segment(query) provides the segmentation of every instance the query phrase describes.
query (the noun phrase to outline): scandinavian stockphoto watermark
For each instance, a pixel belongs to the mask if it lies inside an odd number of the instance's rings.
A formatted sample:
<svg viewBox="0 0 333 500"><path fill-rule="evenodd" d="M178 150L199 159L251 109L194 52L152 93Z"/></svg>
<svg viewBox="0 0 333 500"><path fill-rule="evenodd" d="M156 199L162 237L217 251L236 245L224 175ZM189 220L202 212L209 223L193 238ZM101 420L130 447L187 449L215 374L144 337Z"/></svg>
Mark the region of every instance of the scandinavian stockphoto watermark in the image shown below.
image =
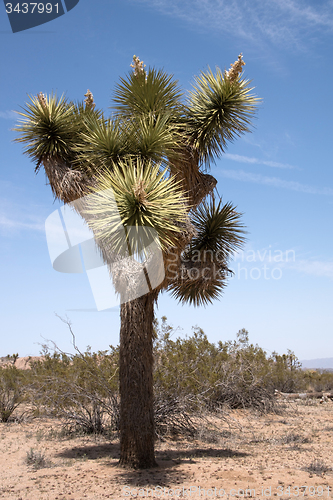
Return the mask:
<svg viewBox="0 0 333 500"><path fill-rule="evenodd" d="M302 485L284 486L280 485L276 487L267 485L265 488L236 487L230 489L213 487L209 488L195 485L190 485L186 487L174 486L176 487L163 487L158 485L150 488L136 488L132 486L124 486L122 490L123 498L159 498L163 499L186 498L202 498L206 499L219 498L225 499L236 498L255 498L262 499L275 497L280 498L286 495L290 498L298 497L315 498L329 498L331 490L329 486L312 486Z"/></svg>
<svg viewBox="0 0 333 500"><path fill-rule="evenodd" d="M13 33L24 31L49 22L63 15L73 9L79 2L79 0L64 0L37 2L19 2L15 1L11 2L4 0L5 9L8 16Z"/></svg>
<svg viewBox="0 0 333 500"><path fill-rule="evenodd" d="M226 258L223 251L201 250L195 250L191 252L191 257L189 260L185 255L182 259L183 265L179 269L178 262L178 254L170 251L168 258L168 273L169 279L196 280L204 279L209 280L224 278L243 280L252 280L256 281L260 279L269 280L280 280L283 275L283 269L291 265L296 261L296 255L295 250L291 249L287 250L273 250L271 245L263 250L249 250L233 254L231 260L231 265L226 266ZM187 266L188 261L192 264Z"/></svg>
<svg viewBox="0 0 333 500"><path fill-rule="evenodd" d="M256 281L261 279L268 280L280 280L283 275L283 269L295 263L296 259L296 253L294 249L283 250L279 249L273 249L271 245L261 250L254 250L250 249L246 251L241 252L234 255L232 269L233 273L232 277L237 279L254 280Z"/></svg>
<svg viewBox="0 0 333 500"><path fill-rule="evenodd" d="M54 212L46 219L45 226L48 249L53 268L58 272L67 273L82 273L86 271L98 312L99 311L111 308L140 297L158 286L163 280L165 276L162 251L156 230L149 227L133 227L135 236L129 239L128 235L132 227L123 227L112 189L108 189L100 192L99 194L107 197L110 205L108 216L113 220L113 226L117 228L116 233L118 243L117 258L113 264L106 265L95 242L94 234L79 214L85 206L92 208L96 202L96 197L88 195L62 207ZM116 293L111 277L114 271L120 275ZM132 285L128 281L129 274L135 279ZM137 247L141 247L141 252L138 253ZM124 270L118 269L120 264ZM95 222L99 215L94 217ZM103 217L102 213L99 217Z"/></svg>

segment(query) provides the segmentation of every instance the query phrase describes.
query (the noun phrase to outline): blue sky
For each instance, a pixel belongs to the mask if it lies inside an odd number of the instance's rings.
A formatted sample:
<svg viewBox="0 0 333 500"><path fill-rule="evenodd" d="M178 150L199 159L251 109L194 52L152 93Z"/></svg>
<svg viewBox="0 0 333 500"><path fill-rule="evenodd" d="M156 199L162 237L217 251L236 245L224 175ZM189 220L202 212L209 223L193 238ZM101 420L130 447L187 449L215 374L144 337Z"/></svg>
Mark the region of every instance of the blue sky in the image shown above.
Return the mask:
<svg viewBox="0 0 333 500"><path fill-rule="evenodd" d="M54 314L70 318L81 350L90 344L95 351L118 343L119 309L96 312L94 300L86 274L61 274L52 269L48 253L44 225L46 218L60 206L53 198L43 172L34 175L34 165L22 153L22 145L14 143L15 111L25 104L28 94L36 95L38 91L64 93L71 99L81 100L89 87L97 105L105 110L111 105L112 90L119 77L128 73L133 54L138 55L149 66L161 67L174 75L185 90L190 90L195 75L209 67L228 68L242 51L246 63L245 76L253 81L256 93L262 100L252 132L230 144L226 153L210 170L218 181L218 189L224 201L232 201L244 215L243 219L249 231L247 246L231 265L235 272L221 300L201 309L178 305L167 293L160 296L157 317L165 315L174 327L181 326L180 334L189 334L193 325L201 326L212 342L233 339L240 328L247 328L251 341L270 351L286 352L290 348L301 359L333 356L333 283L332 224L333 202L332 135L333 98L331 90L333 78L332 64L333 2L301 0L124 0L90 2L81 0L74 9L60 18L37 28L12 34L4 6L0 8L1 77L0 84L0 158L1 356L18 351L20 356L38 354L44 339L51 339L65 350L71 350L69 329Z"/></svg>

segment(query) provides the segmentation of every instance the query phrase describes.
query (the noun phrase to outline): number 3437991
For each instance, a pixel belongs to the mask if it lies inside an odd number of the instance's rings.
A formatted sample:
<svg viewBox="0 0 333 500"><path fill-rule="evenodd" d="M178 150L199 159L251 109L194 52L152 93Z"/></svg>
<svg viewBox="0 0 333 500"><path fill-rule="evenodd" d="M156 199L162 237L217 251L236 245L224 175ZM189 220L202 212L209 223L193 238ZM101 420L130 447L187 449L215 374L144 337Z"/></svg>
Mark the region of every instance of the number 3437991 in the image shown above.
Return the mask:
<svg viewBox="0 0 333 500"><path fill-rule="evenodd" d="M54 12L59 13L59 4L45 3L18 3L14 4L10 3L6 3L6 10L7 14L16 13L21 13L25 14L32 13L42 14L44 13L51 14L54 8Z"/></svg>

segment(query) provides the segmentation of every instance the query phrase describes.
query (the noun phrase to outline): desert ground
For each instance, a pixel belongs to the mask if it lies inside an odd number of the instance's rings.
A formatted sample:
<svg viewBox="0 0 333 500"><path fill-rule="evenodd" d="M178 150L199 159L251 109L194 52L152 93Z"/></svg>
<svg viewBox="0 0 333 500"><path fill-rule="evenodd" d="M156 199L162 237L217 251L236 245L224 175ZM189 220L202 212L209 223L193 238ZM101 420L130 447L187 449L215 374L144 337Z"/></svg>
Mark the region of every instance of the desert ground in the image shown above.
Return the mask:
<svg viewBox="0 0 333 500"><path fill-rule="evenodd" d="M203 423L197 438L172 438L156 442L157 468L143 471L126 470L118 467L119 451L119 441L114 437L68 435L64 432L60 422L54 419L28 419L19 423L0 424L0 441L1 445L0 462L1 477L0 484L0 498L20 500L49 500L149 498L225 498L280 498L284 499L301 498L333 498L333 402L316 400L300 401L282 403L281 413L260 415L249 410L233 410L225 413L223 419L210 419Z"/></svg>

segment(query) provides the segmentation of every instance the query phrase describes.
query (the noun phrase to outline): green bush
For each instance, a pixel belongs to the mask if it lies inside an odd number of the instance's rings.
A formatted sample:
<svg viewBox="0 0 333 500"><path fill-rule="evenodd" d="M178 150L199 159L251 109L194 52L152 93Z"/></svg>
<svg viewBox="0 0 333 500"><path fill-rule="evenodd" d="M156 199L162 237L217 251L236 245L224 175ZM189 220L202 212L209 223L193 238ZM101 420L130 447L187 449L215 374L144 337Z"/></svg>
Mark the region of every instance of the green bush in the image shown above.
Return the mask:
<svg viewBox="0 0 333 500"><path fill-rule="evenodd" d="M84 354L80 353L72 356L55 352L51 355L44 347L43 359L32 363L32 379L29 390L31 404L35 404L36 412L46 414L64 419L65 423L75 430L79 429L87 433L102 433L107 430L119 428L118 382L118 350L111 348L110 352L104 350L94 354L88 349Z"/></svg>
<svg viewBox="0 0 333 500"><path fill-rule="evenodd" d="M240 330L233 341L210 343L202 328L194 327L192 335L184 338L173 338L176 332L167 322L167 317L162 317L161 322L155 321L154 352L154 404L156 436L180 433L195 436L198 420L208 412L219 410L224 407L233 408L251 408L264 412L277 410L275 391L289 392L333 390L333 372L302 370L295 354L291 351L281 355L274 352L269 356L262 348L249 342L248 332L244 329ZM78 349L76 355L67 355L56 349L52 355L45 345L41 360L31 363L31 370L21 371L13 365L0 369L0 417L3 422L8 420L15 409L24 399L34 407L35 413L61 418L67 427L87 433L107 433L119 430L119 378L118 374L119 348L110 347L108 351L91 352L90 347L82 354Z"/></svg>
<svg viewBox="0 0 333 500"><path fill-rule="evenodd" d="M316 392L333 392L333 371L325 370L313 370L309 369L304 371L304 386L306 390Z"/></svg>
<svg viewBox="0 0 333 500"><path fill-rule="evenodd" d="M10 365L5 367L0 367L0 422L7 422L11 419L16 408L24 401L25 389L25 383L24 374L13 365Z"/></svg>
<svg viewBox="0 0 333 500"><path fill-rule="evenodd" d="M236 341L220 342L216 345L208 341L207 337L201 328L195 327L191 337L171 339L173 331L166 323L166 318L163 316L161 326L156 324L157 336L155 343L155 386L163 389L164 393L170 396L177 395L184 400L191 401L192 409L204 408L208 410L214 410L224 405L234 408L245 408L250 407L265 411L272 410L275 405L274 388L271 382L271 377L274 366L273 360L267 358L265 353L260 347L249 344L248 333L245 329L238 332Z"/></svg>
<svg viewBox="0 0 333 500"><path fill-rule="evenodd" d="M274 411L277 407L274 391L289 392L303 392L307 390L322 391L329 391L333 389L333 373L326 371L304 371L295 354L290 350L281 355L275 352L268 356L262 348L249 342L248 332L244 329L238 332L234 341L220 341L216 344L210 343L202 329L195 326L191 337L171 339L176 332L167 323L167 319L163 316L161 322L155 322L155 389L171 398L177 397L186 402L187 408L197 409L204 407L209 410L214 410L224 405L233 408L252 408L262 411Z"/></svg>

